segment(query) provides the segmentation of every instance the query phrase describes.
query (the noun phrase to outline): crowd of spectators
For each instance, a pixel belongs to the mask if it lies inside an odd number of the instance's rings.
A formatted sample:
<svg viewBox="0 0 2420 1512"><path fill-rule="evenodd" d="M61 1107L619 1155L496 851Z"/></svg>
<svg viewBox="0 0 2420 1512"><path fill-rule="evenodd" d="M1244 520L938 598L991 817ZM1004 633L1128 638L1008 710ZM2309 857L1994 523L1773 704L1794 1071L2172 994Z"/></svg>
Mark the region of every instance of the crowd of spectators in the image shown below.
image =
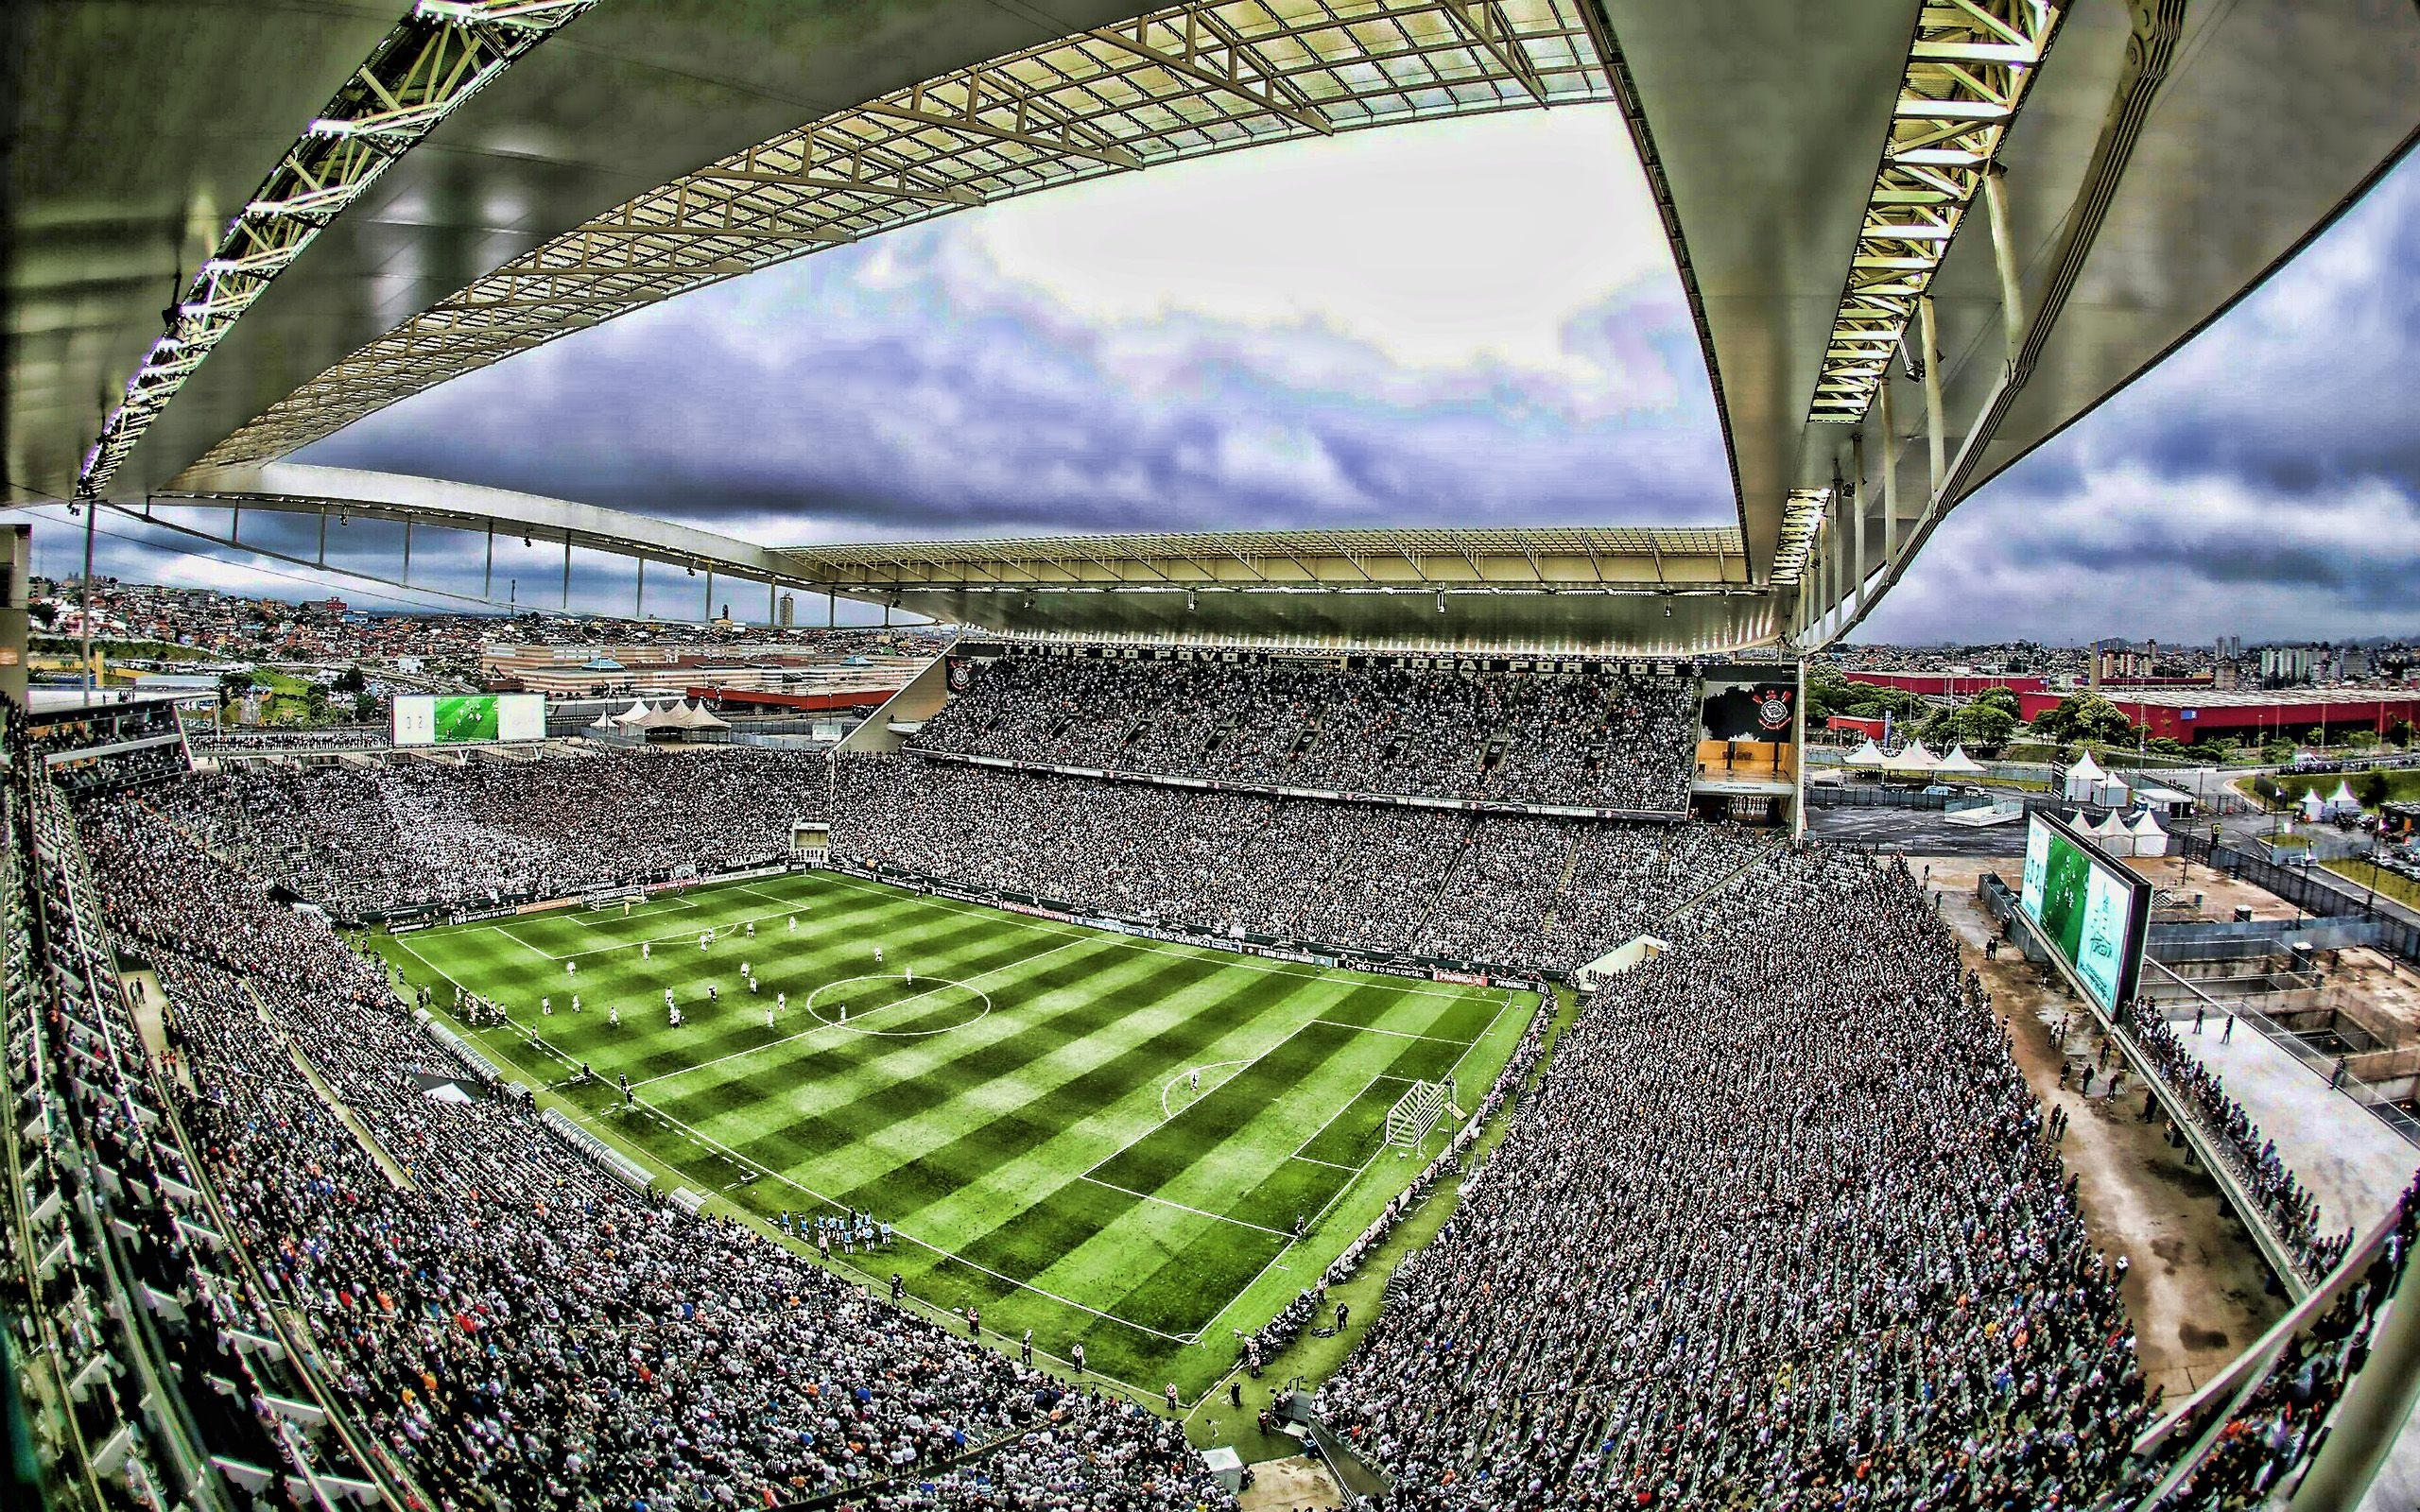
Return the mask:
<svg viewBox="0 0 2420 1512"><path fill-rule="evenodd" d="M312 728L266 729L253 727L198 724L187 728L187 742L196 750L219 755L309 750L373 749L391 746L391 731L386 724L324 726Z"/></svg>
<svg viewBox="0 0 2420 1512"><path fill-rule="evenodd" d="M148 807L122 800L90 808L82 825L115 932L154 964L167 997L170 1052L189 1081L184 1112L201 1156L280 1303L308 1318L339 1398L440 1505L589 1508L764 1506L857 1487L850 1504L870 1509L1028 1507L1182 1512L1226 1503L1173 1424L1130 1402L1075 1388L964 1342L752 1229L641 1197L583 1161L514 1100L436 1100L424 1089L461 1073L403 1016L383 975L313 917L268 903L257 882L224 866Z"/></svg>
<svg viewBox="0 0 2420 1512"><path fill-rule="evenodd" d="M1262 786L1668 812L1685 806L1698 730L1690 679L1674 675L1489 671L1051 658L1012 655L977 663L971 683L924 725L911 743L921 750L1144 775L1172 775Z"/></svg>
<svg viewBox="0 0 2420 1512"><path fill-rule="evenodd" d="M1396 1479L1392 1506L1409 1512L1461 1508L2066 1506L2086 1503L2120 1475L2146 1400L2112 1264L2087 1241L2067 1176L1978 983L1904 866L1820 851L1778 853L1674 932L1676 950L1615 978L1584 1009L1451 1221L1408 1266L1399 1294L1320 1397L1327 1418Z"/></svg>
<svg viewBox="0 0 2420 1512"><path fill-rule="evenodd" d="M2178 1093L2240 1178L2306 1279L2315 1280L2332 1270L2355 1238L2351 1228L2333 1235L2323 1234L2318 1201L2285 1164L2274 1144L2228 1092L2221 1078L2193 1053L2156 1004L2136 1003L2120 1013L2119 1025L2131 1037L2157 1074Z"/></svg>
<svg viewBox="0 0 2420 1512"><path fill-rule="evenodd" d="M1765 841L1752 833L1722 826L1495 816L1463 811L1222 792L865 755L840 757L836 779L833 851L844 861L973 888L1029 894L1085 910L1225 936L1287 938L1361 954L1424 954L1525 971L1567 971L1636 934L1744 864Z"/></svg>
<svg viewBox="0 0 2420 1512"><path fill-rule="evenodd" d="M721 746L683 749L634 748L514 762L400 761L372 765L243 764L183 783L155 799L188 827L239 851L265 873L343 919L558 896L674 874L685 867L702 874L779 861L788 852L793 820L825 814L828 772L821 755L762 747Z"/></svg>

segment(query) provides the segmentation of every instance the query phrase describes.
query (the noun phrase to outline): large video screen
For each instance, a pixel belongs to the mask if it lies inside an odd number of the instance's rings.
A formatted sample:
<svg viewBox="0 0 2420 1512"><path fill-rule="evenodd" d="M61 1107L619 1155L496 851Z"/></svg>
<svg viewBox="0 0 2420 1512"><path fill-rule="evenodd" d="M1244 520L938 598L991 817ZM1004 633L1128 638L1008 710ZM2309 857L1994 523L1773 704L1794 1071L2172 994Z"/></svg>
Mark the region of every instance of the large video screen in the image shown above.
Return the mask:
<svg viewBox="0 0 2420 1512"><path fill-rule="evenodd" d="M392 739L396 747L436 746L543 740L545 733L545 698L541 695L496 695L453 696L398 695L393 700Z"/></svg>
<svg viewBox="0 0 2420 1512"><path fill-rule="evenodd" d="M2105 1012L2132 996L2135 989L2148 921L2150 884L2055 818L2035 813L2030 819L2020 907L2072 969L2078 981Z"/></svg>

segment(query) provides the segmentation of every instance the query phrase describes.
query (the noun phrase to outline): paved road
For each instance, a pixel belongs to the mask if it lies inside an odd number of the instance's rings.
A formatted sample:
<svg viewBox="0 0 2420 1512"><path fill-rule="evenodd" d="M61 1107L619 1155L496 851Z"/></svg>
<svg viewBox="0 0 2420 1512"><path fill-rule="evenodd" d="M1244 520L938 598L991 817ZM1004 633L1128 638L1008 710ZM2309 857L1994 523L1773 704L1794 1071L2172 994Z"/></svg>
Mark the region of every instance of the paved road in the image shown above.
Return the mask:
<svg viewBox="0 0 2420 1512"><path fill-rule="evenodd" d="M1983 829L1949 825L1938 811L1888 808L1809 808L1809 833L1814 838L1857 846L1888 848L1910 854L2022 859L2027 827L2023 822Z"/></svg>

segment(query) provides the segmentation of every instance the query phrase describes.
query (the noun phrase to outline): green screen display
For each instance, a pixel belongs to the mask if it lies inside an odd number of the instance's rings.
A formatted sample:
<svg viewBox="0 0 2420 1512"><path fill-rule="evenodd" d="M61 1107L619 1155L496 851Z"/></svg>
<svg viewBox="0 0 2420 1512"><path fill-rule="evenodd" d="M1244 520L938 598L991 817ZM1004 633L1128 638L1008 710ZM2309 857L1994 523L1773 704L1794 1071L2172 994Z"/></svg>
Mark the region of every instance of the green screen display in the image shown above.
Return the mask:
<svg viewBox="0 0 2420 1512"><path fill-rule="evenodd" d="M406 695L395 697L393 708L393 743L399 747L529 741L544 738L544 698L536 695L429 696Z"/></svg>
<svg viewBox="0 0 2420 1512"><path fill-rule="evenodd" d="M2123 999L2138 968L2140 942L2136 927L2142 884L2135 876L2093 854L2060 827L2037 815L2030 820L2020 906L2073 971L2089 994L2106 1010Z"/></svg>

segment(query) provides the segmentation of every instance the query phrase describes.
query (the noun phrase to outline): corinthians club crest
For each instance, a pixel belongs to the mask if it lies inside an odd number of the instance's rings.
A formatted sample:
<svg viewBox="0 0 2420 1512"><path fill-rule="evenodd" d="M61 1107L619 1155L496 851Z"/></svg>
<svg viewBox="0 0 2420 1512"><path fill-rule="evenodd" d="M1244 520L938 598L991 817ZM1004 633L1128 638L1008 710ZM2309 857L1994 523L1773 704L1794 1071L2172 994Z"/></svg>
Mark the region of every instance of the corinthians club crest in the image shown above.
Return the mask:
<svg viewBox="0 0 2420 1512"><path fill-rule="evenodd" d="M949 689L956 694L963 694L971 688L974 680L974 668L970 662L954 658L949 661L946 677Z"/></svg>
<svg viewBox="0 0 2420 1512"><path fill-rule="evenodd" d="M1784 687L1769 686L1754 690L1753 694L1754 718L1763 730L1777 732L1788 729L1791 722L1790 700L1795 690Z"/></svg>

